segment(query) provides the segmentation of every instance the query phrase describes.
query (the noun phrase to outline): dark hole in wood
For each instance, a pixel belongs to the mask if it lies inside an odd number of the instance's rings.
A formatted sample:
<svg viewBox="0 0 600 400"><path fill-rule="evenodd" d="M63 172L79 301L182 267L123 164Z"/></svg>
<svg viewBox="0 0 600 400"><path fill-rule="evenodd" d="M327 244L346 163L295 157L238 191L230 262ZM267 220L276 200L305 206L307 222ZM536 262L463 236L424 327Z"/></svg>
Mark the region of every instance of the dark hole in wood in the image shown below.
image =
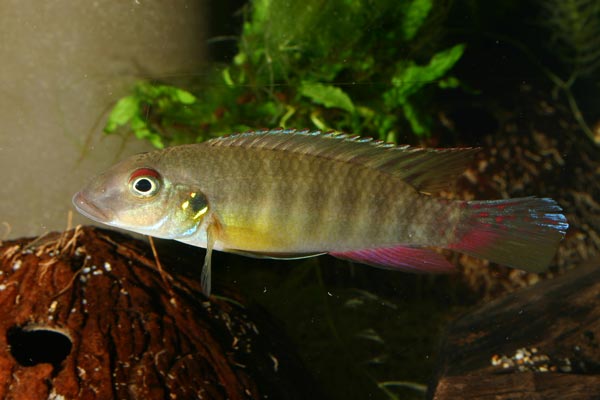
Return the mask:
<svg viewBox="0 0 600 400"><path fill-rule="evenodd" d="M29 327L12 327L7 333L7 341L10 347L10 351L12 355L19 364L26 367L33 366L44 363L52 364L55 368L59 367L69 354L72 348L72 342L68 335L49 328L37 327L33 328Z"/></svg>

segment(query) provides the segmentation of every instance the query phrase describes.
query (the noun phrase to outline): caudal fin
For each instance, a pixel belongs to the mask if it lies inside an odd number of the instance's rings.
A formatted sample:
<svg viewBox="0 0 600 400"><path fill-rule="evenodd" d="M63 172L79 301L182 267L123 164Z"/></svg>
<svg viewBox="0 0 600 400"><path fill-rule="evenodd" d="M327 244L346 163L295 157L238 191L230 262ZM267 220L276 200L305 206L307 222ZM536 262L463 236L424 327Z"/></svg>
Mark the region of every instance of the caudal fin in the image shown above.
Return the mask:
<svg viewBox="0 0 600 400"><path fill-rule="evenodd" d="M484 258L497 263L532 272L541 272L547 267L555 253L558 244L565 234L568 224L562 210L554 200L546 198L537 198L529 197L504 200L488 201L476 201L466 202L465 217L456 231L457 241L448 247L454 250L480 258Z"/></svg>

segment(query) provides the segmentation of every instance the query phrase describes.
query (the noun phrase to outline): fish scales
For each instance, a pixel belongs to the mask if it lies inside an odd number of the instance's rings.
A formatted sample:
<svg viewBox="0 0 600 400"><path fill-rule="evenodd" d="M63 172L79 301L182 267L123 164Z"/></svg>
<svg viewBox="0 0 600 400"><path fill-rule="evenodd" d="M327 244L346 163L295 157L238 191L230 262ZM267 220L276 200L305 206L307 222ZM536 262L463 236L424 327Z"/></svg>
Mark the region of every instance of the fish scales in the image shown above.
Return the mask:
<svg viewBox="0 0 600 400"><path fill-rule="evenodd" d="M242 186L234 185L235 189L223 204L215 206L215 212L224 216L224 224L235 223L235 218L241 218L250 226L254 225L260 233L279 237L282 240L288 239L288 250L301 251L321 251L324 246L337 246L362 240L370 232L363 230L358 232L361 237L355 239L351 231L340 232L336 226L340 221L343 225L362 226L365 214L369 212L371 205L367 203L370 197L365 195L364 186L373 182L368 176L360 177L360 168L352 164L340 162L332 163L328 160L312 156L281 153L270 150L252 149L243 153L253 162L241 161L244 165L244 171L256 171L256 176L261 176L262 180L247 180ZM223 159L243 160L236 156L223 154ZM345 175L355 180L351 183L340 177ZM218 149L226 153L232 150L228 148ZM272 251L277 249L264 247L263 251ZM234 174L229 180L237 180ZM223 181L223 187L229 187L227 183ZM280 240L275 246L284 244ZM233 216L228 221L227 215ZM244 209L243 215L238 211ZM234 149L235 154L240 149Z"/></svg>
<svg viewBox="0 0 600 400"><path fill-rule="evenodd" d="M220 147L204 154L195 154L190 160L198 160L199 164L186 165L188 170L204 171L209 164L216 175L202 173L203 179L194 178L194 182L209 198L213 198L213 211L220 216L225 227L243 224L257 233L271 237L271 244L266 243L257 251L275 251L282 245L287 246L287 251L321 251L325 248L332 247L337 250L354 249L367 245L392 245L396 243L435 244L435 232L426 229L429 220L440 211L434 210L436 201L420 195L400 179L356 163L332 160L308 154L298 154L267 149L247 149L235 147ZM229 243L233 248L246 249L243 243ZM165 156L164 161L170 163L169 158ZM173 154L177 160L181 155Z"/></svg>
<svg viewBox="0 0 600 400"><path fill-rule="evenodd" d="M406 270L440 272L453 268L440 254L429 251L430 247L445 248L532 271L541 271L548 263L568 226L559 206L551 199L534 197L489 201L446 200L432 195L464 170L474 149L443 149L439 150L398 147L346 135L304 131L275 130L245 133L211 140L205 143L179 146L134 156L121 162L99 176L74 196L73 202L81 213L99 222L145 234L172 239L207 248L202 282L210 282L210 254L213 249L245 253L250 255L284 258L330 253L338 257L376 266Z"/></svg>

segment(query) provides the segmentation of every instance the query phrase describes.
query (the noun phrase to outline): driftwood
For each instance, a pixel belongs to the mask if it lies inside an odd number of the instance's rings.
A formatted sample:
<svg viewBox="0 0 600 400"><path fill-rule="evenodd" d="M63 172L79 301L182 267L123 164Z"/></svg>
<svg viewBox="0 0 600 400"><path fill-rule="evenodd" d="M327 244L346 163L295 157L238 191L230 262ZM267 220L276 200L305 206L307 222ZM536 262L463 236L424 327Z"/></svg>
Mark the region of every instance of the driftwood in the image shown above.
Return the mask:
<svg viewBox="0 0 600 400"><path fill-rule="evenodd" d="M571 271L562 276L511 294L487 304L458 320L450 327L440 353L438 376L431 388L431 397L436 400L457 399L562 399L600 399L600 269L597 262Z"/></svg>
<svg viewBox="0 0 600 400"><path fill-rule="evenodd" d="M227 297L207 299L200 293L199 282L179 275L161 275L146 244L116 233L92 228L78 228L72 231L36 239L5 242L0 248L0 398L17 399L260 399L298 399L318 397L314 384L282 338L280 331L261 313L241 305L242 300L229 293L222 294Z"/></svg>

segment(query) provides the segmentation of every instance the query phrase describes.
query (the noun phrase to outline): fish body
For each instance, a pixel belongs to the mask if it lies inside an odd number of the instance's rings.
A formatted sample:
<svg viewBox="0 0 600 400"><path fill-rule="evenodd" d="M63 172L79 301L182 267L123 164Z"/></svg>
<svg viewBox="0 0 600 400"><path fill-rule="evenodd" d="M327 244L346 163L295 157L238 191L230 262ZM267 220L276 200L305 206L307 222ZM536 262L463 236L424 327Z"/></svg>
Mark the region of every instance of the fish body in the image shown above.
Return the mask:
<svg viewBox="0 0 600 400"><path fill-rule="evenodd" d="M452 266L430 247L451 249L519 268L538 271L545 267L568 226L558 206L553 200L532 198L472 202L447 200L430 195L449 183L464 170L475 149L453 149L437 150L400 147L342 134L325 134L307 131L271 130L234 135L196 144L178 146L135 156L121 162L89 183L73 200L77 209L88 217L106 224L153 236L176 240L208 249L205 276L208 280L210 253L213 249L264 257L294 258L324 253L381 267L435 272L449 270Z"/></svg>

